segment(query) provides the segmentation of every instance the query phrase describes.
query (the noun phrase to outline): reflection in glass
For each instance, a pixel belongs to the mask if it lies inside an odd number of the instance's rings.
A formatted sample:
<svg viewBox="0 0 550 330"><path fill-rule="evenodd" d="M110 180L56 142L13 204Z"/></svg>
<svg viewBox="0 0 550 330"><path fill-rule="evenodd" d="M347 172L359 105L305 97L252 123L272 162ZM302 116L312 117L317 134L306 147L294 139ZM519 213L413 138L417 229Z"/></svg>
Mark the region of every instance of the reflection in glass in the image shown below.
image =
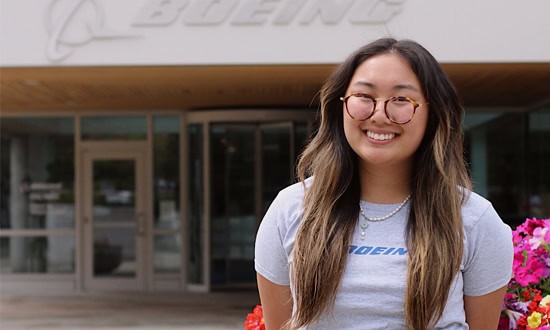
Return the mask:
<svg viewBox="0 0 550 330"><path fill-rule="evenodd" d="M308 126L306 122L294 122L295 145L294 149L295 153L294 157L295 163L293 167L293 171L294 171L301 154L309 141L309 137ZM295 175L292 176L295 177Z"/></svg>
<svg viewBox="0 0 550 330"><path fill-rule="evenodd" d="M203 209L204 205L203 200L203 128L202 124L193 124L188 127L189 137L188 154L189 160L189 183L188 187L189 199L189 235L187 236L189 247L188 274L188 279L189 283L198 284L203 284L203 247L204 243L203 238Z"/></svg>
<svg viewBox="0 0 550 330"><path fill-rule="evenodd" d="M179 235L156 235L154 242L154 269L155 273L179 273L181 268L181 240Z"/></svg>
<svg viewBox="0 0 550 330"><path fill-rule="evenodd" d="M261 142L262 182L262 211L261 216L262 218L269 206L280 190L292 183L293 165L293 161L291 158L290 137L290 125L286 126L261 126Z"/></svg>
<svg viewBox="0 0 550 330"><path fill-rule="evenodd" d="M135 243L136 236L135 179L135 160L94 160L93 165L93 219L94 231L93 235L94 265L94 275L101 276L134 277L136 273L136 266Z"/></svg>
<svg viewBox="0 0 550 330"><path fill-rule="evenodd" d="M94 203L93 214L95 223L128 222L135 222L135 162L132 160L96 160L93 164L93 177Z"/></svg>
<svg viewBox="0 0 550 330"><path fill-rule="evenodd" d="M528 203L528 217L546 218L550 218L550 171L548 170L550 162L550 105L539 111L529 114L529 154L527 159L529 188Z"/></svg>
<svg viewBox="0 0 550 330"><path fill-rule="evenodd" d="M305 145L308 138L307 123L288 123L260 124L251 123L247 124L214 124L210 130L211 221L211 284L218 285L255 282L255 274L253 264L255 234L261 218L279 191L294 181L293 169L297 155Z"/></svg>
<svg viewBox="0 0 550 330"><path fill-rule="evenodd" d="M211 249L212 267L211 280L213 284L222 283L249 282L254 281L253 262L253 243L256 226L255 193L255 168L256 164L255 141L256 125L229 125L217 124L212 126L210 133L211 149L211 219Z"/></svg>
<svg viewBox="0 0 550 330"><path fill-rule="evenodd" d="M86 116L81 118L81 136L82 140L145 140L147 135L147 118L144 116Z"/></svg>
<svg viewBox="0 0 550 330"><path fill-rule="evenodd" d="M1 144L0 167L0 230L19 229L43 229L74 228L74 118L48 117L22 118L12 117L0 119Z"/></svg>
<svg viewBox="0 0 550 330"><path fill-rule="evenodd" d="M75 244L73 236L34 236L30 237L0 237L0 274L7 274L30 273L53 273L57 274L66 273L74 273L74 244Z"/></svg>
<svg viewBox="0 0 550 330"><path fill-rule="evenodd" d="M153 158L154 156L154 224L155 228L168 228L175 229L179 228L180 221L179 169L179 116L155 116L153 125L154 135L153 139L154 147Z"/></svg>
<svg viewBox="0 0 550 330"><path fill-rule="evenodd" d="M468 160L470 164L474 190L490 200L502 219L513 227L524 221L527 215L526 204L526 192L527 187L526 168L527 143L526 138L526 117L523 113L497 114L488 114L479 113L475 114L467 114L465 119L466 147Z"/></svg>
<svg viewBox="0 0 550 330"><path fill-rule="evenodd" d="M93 238L94 244L93 251L94 249L93 263L94 275L98 277L110 276L111 277L135 277L136 271L135 237L136 233L134 228L94 228L94 234Z"/></svg>

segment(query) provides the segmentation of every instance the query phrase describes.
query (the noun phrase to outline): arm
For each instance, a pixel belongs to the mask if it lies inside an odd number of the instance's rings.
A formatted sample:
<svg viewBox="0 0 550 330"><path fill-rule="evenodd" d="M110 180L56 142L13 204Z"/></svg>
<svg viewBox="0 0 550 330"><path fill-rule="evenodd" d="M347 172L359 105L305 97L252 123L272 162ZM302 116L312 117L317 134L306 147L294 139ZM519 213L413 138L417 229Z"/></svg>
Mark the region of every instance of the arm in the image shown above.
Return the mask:
<svg viewBox="0 0 550 330"><path fill-rule="evenodd" d="M492 292L481 296L464 296L464 301L466 317L466 321L471 330L497 329L499 319L503 300L506 290L506 286L503 287Z"/></svg>
<svg viewBox="0 0 550 330"><path fill-rule="evenodd" d="M264 315L264 321L266 326L266 330L279 329L288 320L289 320L292 314L292 298L289 286L284 286L276 284L268 280L259 274L257 274L257 279L260 298Z"/></svg>

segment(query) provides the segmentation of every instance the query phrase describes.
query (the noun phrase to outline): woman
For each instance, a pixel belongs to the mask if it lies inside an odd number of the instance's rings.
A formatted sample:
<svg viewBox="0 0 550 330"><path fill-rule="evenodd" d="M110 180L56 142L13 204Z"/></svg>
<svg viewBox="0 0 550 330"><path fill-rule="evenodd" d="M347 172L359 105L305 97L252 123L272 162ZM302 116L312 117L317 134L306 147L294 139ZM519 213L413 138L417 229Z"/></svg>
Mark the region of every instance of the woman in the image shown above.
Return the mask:
<svg viewBox="0 0 550 330"><path fill-rule="evenodd" d="M302 181L281 191L266 214L257 234L255 265L267 329L291 328L324 329L496 329L506 285L511 276L513 250L510 228L503 223L489 202L469 190L471 185L464 160L461 124L463 108L454 88L438 63L428 51L413 41L386 38L372 42L351 55L330 77L321 91L321 123L318 133L305 150L297 167Z"/></svg>

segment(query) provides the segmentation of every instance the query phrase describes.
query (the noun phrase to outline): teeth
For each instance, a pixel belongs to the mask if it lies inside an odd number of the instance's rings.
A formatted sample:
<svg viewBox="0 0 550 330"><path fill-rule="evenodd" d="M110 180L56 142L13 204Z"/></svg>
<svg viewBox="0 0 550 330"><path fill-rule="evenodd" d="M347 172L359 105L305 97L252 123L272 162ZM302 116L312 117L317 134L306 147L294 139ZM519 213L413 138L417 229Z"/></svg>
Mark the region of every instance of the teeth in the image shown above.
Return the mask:
<svg viewBox="0 0 550 330"><path fill-rule="evenodd" d="M394 133L386 134L382 134L374 133L370 131L367 131L367 136L373 139L378 140L380 141L393 139L395 136L395 134Z"/></svg>

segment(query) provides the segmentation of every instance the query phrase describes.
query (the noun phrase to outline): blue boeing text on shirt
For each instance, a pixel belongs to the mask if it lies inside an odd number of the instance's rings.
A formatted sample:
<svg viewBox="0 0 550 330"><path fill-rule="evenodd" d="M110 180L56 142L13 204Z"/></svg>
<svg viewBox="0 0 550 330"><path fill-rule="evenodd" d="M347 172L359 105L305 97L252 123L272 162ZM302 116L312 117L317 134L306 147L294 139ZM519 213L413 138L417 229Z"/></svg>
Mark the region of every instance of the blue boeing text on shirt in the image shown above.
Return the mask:
<svg viewBox="0 0 550 330"><path fill-rule="evenodd" d="M376 246L377 247L370 246L362 246L350 245L349 254L366 255L405 255L408 251L404 248L388 247Z"/></svg>

